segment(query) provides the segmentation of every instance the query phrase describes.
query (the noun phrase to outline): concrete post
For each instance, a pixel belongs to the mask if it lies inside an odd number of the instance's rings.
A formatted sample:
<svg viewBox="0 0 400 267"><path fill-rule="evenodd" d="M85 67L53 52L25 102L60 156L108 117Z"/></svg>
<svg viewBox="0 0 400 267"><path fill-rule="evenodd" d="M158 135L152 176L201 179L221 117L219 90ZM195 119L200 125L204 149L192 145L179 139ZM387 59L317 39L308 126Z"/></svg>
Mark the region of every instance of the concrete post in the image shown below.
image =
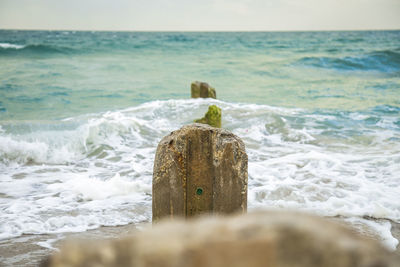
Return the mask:
<svg viewBox="0 0 400 267"><path fill-rule="evenodd" d="M153 177L153 223L164 217L188 217L205 213L220 213L247 212L247 201L248 161L243 140L226 130L215 128L202 124L192 124L183 127L179 130L173 132L161 140L158 146L155 158Z"/></svg>
<svg viewBox="0 0 400 267"><path fill-rule="evenodd" d="M216 93L215 88L211 87L208 83L196 81L191 83L191 97L194 98L216 98Z"/></svg>

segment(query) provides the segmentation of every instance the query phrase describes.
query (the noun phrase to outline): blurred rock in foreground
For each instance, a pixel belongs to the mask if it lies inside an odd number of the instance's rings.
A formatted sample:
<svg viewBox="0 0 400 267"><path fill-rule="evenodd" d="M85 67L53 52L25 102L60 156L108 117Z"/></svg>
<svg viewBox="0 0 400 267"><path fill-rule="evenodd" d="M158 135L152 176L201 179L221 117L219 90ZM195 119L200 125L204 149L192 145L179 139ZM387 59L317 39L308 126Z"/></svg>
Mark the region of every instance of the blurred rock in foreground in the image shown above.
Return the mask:
<svg viewBox="0 0 400 267"><path fill-rule="evenodd" d="M191 98L212 98L216 99L216 93L215 88L211 87L208 83L196 81L191 83Z"/></svg>
<svg viewBox="0 0 400 267"><path fill-rule="evenodd" d="M42 266L61 267L67 266L74 267L128 266L143 267L157 266L168 267L220 267L224 266L237 267L241 266L254 267L287 267L291 266L304 267L392 267L399 266L395 256L386 250L377 242L355 234L352 230L319 217L292 212L260 212L231 217L212 217L196 219L187 221L179 220L162 222L129 238L119 240L99 242L81 241L71 241L65 244L60 253L53 254Z"/></svg>

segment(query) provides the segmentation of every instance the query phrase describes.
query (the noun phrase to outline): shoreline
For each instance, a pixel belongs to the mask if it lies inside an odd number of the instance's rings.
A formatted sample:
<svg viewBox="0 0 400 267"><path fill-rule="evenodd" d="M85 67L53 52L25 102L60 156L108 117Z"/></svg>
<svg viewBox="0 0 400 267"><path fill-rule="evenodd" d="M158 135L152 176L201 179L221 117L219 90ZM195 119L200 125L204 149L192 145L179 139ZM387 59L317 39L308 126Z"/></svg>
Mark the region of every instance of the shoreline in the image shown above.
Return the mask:
<svg viewBox="0 0 400 267"><path fill-rule="evenodd" d="M394 238L396 238L399 242L399 243L396 248L395 253L400 256L400 223L392 222L391 220L392 229L391 227L391 232Z"/></svg>
<svg viewBox="0 0 400 267"><path fill-rule="evenodd" d="M0 242L0 266L39 266L44 259L61 247L62 243L67 239L88 239L92 240L101 239L115 239L131 235L138 230L139 224L127 224L129 225L117 226L103 226L95 229L82 232L51 234L47 234L33 235L35 234L24 235L15 238L2 240ZM48 247L42 246L37 243L42 242L49 245Z"/></svg>
<svg viewBox="0 0 400 267"><path fill-rule="evenodd" d="M141 224L131 224L120 226L106 226L84 232L54 234L28 235L24 235L15 238L2 240L0 242L0 261L3 265L0 266L39 266L44 259L59 248L66 239L88 239L92 240L101 239L116 239L132 235L142 227L149 223L143 223ZM389 221L392 225L391 232L394 238L400 241L400 223ZM371 238L378 236L374 233L367 230L363 235ZM400 256L400 243L394 252L396 255ZM348 225L348 223L334 217L333 220ZM42 245L37 244L43 241ZM49 243L48 247L44 246Z"/></svg>

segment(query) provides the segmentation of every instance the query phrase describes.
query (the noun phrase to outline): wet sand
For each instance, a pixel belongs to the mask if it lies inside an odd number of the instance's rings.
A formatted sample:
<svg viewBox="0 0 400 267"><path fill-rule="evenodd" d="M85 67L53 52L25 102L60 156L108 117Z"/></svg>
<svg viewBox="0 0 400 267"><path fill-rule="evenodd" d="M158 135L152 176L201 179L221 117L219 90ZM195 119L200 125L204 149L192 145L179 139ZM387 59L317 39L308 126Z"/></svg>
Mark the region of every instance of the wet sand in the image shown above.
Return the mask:
<svg viewBox="0 0 400 267"><path fill-rule="evenodd" d="M131 224L125 226L103 227L85 232L79 233L68 233L47 235L26 235L16 238L0 241L0 267L23 266L39 266L42 261L49 255L54 252L60 247L65 239L81 238L94 240L99 239L118 238L131 235L138 229L137 225ZM38 245L39 242L48 243L49 240L54 242L50 243L52 248L48 248Z"/></svg>
<svg viewBox="0 0 400 267"><path fill-rule="evenodd" d="M39 266L42 261L49 255L55 251L55 249L43 247L37 244L39 242L43 242L43 244L47 244L49 240L54 242L50 245L55 248L59 248L65 239L81 238L94 240L98 239L119 238L128 236L133 234L144 225L138 225L130 224L130 225L111 227L103 227L85 232L81 233L70 233L50 235L25 235L17 238L0 241L0 267L23 266ZM400 223L391 222L392 224L392 234L396 239L400 240ZM376 233L367 232L366 235L372 237L376 237ZM400 245L398 245L395 253L400 256Z"/></svg>

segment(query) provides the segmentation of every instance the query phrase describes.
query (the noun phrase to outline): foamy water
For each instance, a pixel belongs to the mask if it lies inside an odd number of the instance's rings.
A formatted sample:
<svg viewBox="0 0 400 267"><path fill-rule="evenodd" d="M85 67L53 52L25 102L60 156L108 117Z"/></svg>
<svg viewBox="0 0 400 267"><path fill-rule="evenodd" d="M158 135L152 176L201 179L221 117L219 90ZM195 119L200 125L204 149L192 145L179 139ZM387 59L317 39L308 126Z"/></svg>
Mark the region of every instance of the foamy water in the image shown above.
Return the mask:
<svg viewBox="0 0 400 267"><path fill-rule="evenodd" d="M391 107L382 107L360 112L345 112L334 114L328 111L312 112L301 109L279 108L263 105L232 103L215 100L170 100L149 102L135 107L117 111L78 116L58 121L15 122L2 124L0 135L0 238L5 239L27 234L59 233L84 231L102 226L122 225L132 223L147 222L151 220L151 189L153 162L157 145L162 137L203 115L209 104L216 104L223 109L223 127L233 132L244 140L249 158L249 209L268 208L287 208L298 209L326 216L339 216L355 225L362 224L374 228L388 247L395 248L398 242L391 236L389 220L400 223L400 137L398 109Z"/></svg>
<svg viewBox="0 0 400 267"><path fill-rule="evenodd" d="M53 234L48 241L41 240L39 245L50 248L55 239L63 238L66 232L79 232L104 226L138 224L151 221L151 183L155 150L162 137L204 115L210 103L222 107L223 126L243 139L249 158L249 210L269 208L301 210L339 219L351 223L361 231L368 229L377 234L388 247L395 248L398 242L390 233L391 221L400 222L400 31L312 32L184 33L28 31L0 31L0 239L18 242L18 237L25 234ZM218 100L190 100L190 82L195 80L206 81L216 88Z"/></svg>

